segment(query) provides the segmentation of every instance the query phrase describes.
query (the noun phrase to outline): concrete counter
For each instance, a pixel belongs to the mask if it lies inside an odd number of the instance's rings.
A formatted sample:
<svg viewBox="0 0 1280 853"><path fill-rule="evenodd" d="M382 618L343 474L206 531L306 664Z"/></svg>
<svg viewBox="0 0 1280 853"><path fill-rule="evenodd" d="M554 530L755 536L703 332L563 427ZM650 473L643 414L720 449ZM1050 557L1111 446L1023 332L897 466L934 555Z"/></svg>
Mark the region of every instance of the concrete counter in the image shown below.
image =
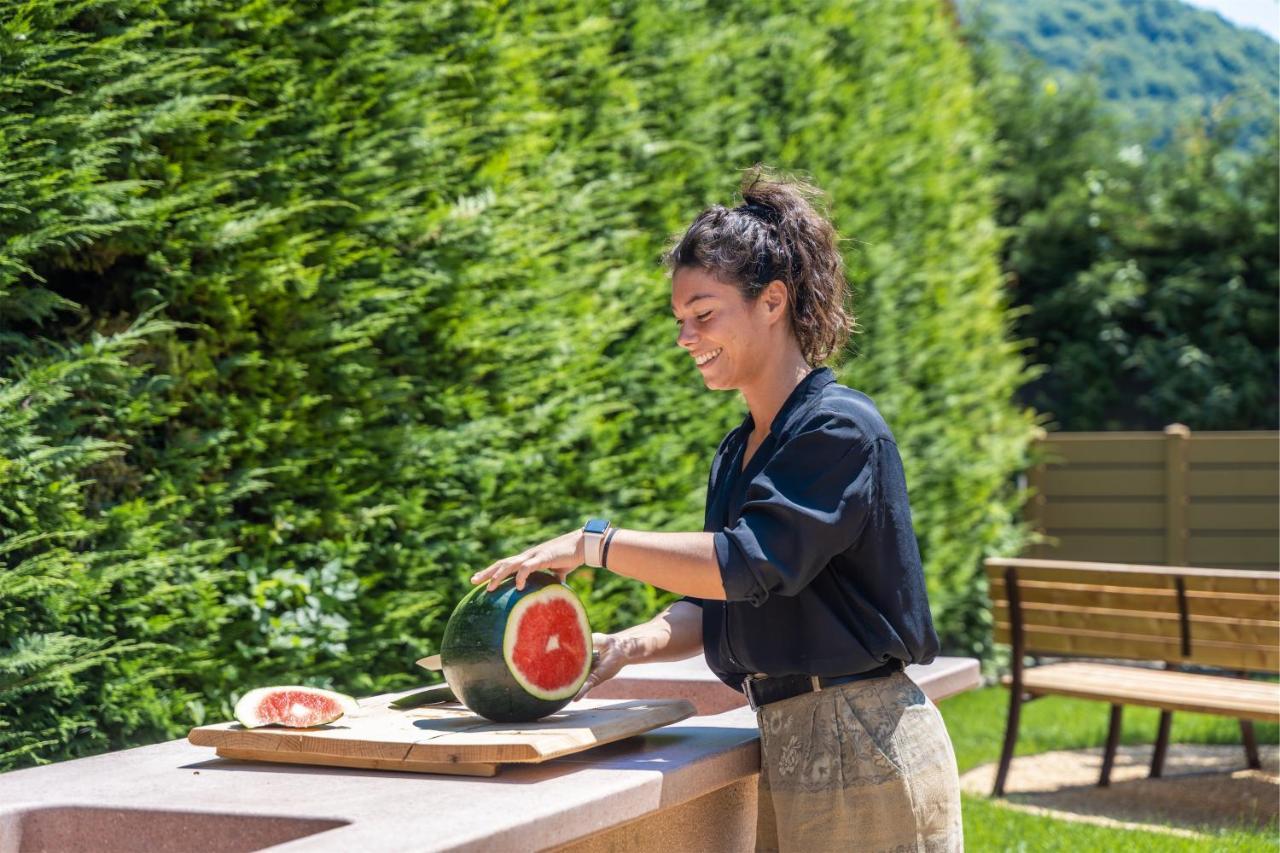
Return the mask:
<svg viewBox="0 0 1280 853"><path fill-rule="evenodd" d="M717 689L728 691L697 658L678 663L631 666L575 707L607 705L621 698L692 698L699 715L642 735L536 765L506 765L493 779L247 762L217 758L211 749L176 741L0 774L0 853L32 849L171 850L375 851L544 850L688 849L704 834L720 849L750 849L754 841L755 779L759 769L759 745L754 713L742 706L704 713L726 699ZM976 660L943 657L928 667L911 667L908 672L935 701L979 684Z"/></svg>

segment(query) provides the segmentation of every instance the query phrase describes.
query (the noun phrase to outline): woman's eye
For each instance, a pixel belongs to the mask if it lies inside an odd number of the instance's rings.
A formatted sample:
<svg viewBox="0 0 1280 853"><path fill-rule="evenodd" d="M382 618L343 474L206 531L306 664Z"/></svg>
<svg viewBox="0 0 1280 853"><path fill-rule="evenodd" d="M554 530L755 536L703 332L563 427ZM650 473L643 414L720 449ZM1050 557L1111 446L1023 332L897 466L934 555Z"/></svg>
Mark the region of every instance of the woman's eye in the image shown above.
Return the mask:
<svg viewBox="0 0 1280 853"><path fill-rule="evenodd" d="M704 322L710 316L709 312L699 315L698 315L697 319Z"/></svg>

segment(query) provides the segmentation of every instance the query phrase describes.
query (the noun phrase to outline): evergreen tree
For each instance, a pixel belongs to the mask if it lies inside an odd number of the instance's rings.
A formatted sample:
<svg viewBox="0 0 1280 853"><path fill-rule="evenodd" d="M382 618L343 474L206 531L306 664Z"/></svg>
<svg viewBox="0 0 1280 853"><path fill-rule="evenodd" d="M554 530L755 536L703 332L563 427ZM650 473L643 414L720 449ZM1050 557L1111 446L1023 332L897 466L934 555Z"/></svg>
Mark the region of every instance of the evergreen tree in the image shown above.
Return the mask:
<svg viewBox="0 0 1280 853"><path fill-rule="evenodd" d="M999 142L999 221L1010 233L1001 258L1019 314L1018 335L1034 341L1033 360L1048 369L1020 391L1021 400L1052 417L1052 427L1060 430L1158 429L1177 420L1196 429L1274 429L1280 424L1277 280L1277 130L1258 151L1244 154L1235 146L1238 120L1190 121L1169 145L1154 153L1135 141L1100 104L1096 88L1090 80L1061 81L1038 62L1010 63L981 31L969 33Z"/></svg>

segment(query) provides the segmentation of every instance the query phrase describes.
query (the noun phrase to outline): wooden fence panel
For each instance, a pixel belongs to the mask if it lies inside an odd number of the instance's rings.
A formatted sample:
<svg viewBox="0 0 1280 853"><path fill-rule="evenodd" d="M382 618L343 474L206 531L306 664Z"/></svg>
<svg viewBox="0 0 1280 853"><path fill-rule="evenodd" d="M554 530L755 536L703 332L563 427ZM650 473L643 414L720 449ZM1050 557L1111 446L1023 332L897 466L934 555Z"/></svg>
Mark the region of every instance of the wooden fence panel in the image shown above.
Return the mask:
<svg viewBox="0 0 1280 853"><path fill-rule="evenodd" d="M1193 433L1193 440L1190 447L1190 460L1192 464L1239 463L1250 465L1268 464L1274 466L1280 463L1280 443L1273 432L1242 432L1211 432Z"/></svg>
<svg viewBox="0 0 1280 853"><path fill-rule="evenodd" d="M1190 540L1188 550L1188 565L1219 566L1226 568L1238 565L1251 565L1274 566L1280 561L1279 544L1275 533L1239 532L1233 535L1195 536Z"/></svg>
<svg viewBox="0 0 1280 853"><path fill-rule="evenodd" d="M1165 516L1164 502L1150 501L1136 502L1135 501L1095 500L1056 500L1045 506L1043 519L1046 526L1059 529L1067 528L1105 530L1138 530L1156 533L1163 531Z"/></svg>
<svg viewBox="0 0 1280 853"><path fill-rule="evenodd" d="M1105 464L1126 466L1143 465L1158 467L1164 464L1164 456L1160 443L1164 434L1157 432L1096 432L1092 433L1054 433L1048 435L1045 448L1052 464L1067 464L1072 466Z"/></svg>
<svg viewBox="0 0 1280 853"><path fill-rule="evenodd" d="M1267 531L1274 535L1280 528L1280 515L1275 502L1251 503L1235 500L1221 503L1193 503L1188 507L1188 524L1193 531Z"/></svg>
<svg viewBox="0 0 1280 853"><path fill-rule="evenodd" d="M1140 468L1132 466L1110 468L1074 467L1069 468L1051 466L1045 473L1045 487L1050 496L1075 496L1093 498L1104 497L1138 497L1161 498L1164 493L1164 474L1161 468Z"/></svg>
<svg viewBox="0 0 1280 853"><path fill-rule="evenodd" d="M1035 492L1025 511L1029 523L1052 541L1031 546L1024 556L1035 558L1221 567L1258 570L1280 567L1280 432L1260 431L1194 433L1177 423L1160 432L1047 433L1039 442L1038 453L1045 461L1028 472L1028 483Z"/></svg>

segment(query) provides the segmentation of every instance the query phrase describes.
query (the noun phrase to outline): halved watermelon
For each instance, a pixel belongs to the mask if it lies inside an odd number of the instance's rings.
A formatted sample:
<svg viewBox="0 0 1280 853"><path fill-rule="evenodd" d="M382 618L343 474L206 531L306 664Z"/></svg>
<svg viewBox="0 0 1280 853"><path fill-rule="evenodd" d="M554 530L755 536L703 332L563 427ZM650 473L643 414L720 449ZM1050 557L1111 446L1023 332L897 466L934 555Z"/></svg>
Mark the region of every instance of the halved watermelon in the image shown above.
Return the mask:
<svg viewBox="0 0 1280 853"><path fill-rule="evenodd" d="M551 572L539 571L528 576L523 590L516 590L514 577L506 579L491 594L484 583L476 586L461 600L447 623L441 648L441 661L447 683L470 710L495 722L529 722L554 713L570 702L587 678L592 658L591 629L584 609L574 592Z"/></svg>
<svg viewBox="0 0 1280 853"><path fill-rule="evenodd" d="M290 727L307 727L326 724L357 710L358 704L354 698L348 695L318 688L294 685L257 688L249 691L236 703L234 714L237 720L248 729L274 724Z"/></svg>

